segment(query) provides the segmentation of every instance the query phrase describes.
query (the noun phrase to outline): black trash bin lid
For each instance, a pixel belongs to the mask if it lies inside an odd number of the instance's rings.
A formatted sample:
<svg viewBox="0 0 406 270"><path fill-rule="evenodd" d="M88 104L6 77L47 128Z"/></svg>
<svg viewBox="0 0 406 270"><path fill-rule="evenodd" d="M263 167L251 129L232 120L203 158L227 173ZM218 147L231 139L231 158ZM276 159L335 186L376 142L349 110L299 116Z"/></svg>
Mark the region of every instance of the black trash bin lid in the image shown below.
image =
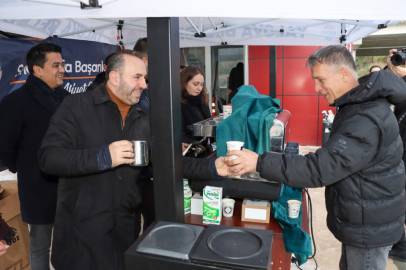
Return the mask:
<svg viewBox="0 0 406 270"><path fill-rule="evenodd" d="M137 248L136 252L151 254L180 259L187 260L189 259L189 255L191 251L204 229L203 227L185 224L181 224L161 221L157 223L153 230L143 240Z"/></svg>
<svg viewBox="0 0 406 270"><path fill-rule="evenodd" d="M260 230L240 228L226 226L210 225L206 230L198 244L194 252L190 256L192 262L201 264L217 266L226 266L231 269L267 269L268 263L271 259L271 255L273 236L273 232L266 230Z"/></svg>

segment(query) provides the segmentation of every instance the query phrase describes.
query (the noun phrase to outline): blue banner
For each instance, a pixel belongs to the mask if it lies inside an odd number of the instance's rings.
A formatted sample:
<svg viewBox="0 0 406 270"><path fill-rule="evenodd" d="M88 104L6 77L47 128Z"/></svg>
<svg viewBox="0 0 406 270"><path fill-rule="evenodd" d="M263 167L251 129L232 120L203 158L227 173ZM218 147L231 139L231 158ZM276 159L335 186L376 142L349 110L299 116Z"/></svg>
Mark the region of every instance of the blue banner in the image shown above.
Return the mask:
<svg viewBox="0 0 406 270"><path fill-rule="evenodd" d="M105 58L110 54L120 50L119 46L89 41L85 41L69 39L55 38L49 38L40 41L26 40L4 39L0 39L0 100L9 93L21 87L25 82L29 74L28 67L26 64L26 55L32 47L40 43L47 42L54 43L62 47L62 57L66 64L64 78L62 87L73 94L84 92L89 85L94 81L96 75L104 71L103 67Z"/></svg>

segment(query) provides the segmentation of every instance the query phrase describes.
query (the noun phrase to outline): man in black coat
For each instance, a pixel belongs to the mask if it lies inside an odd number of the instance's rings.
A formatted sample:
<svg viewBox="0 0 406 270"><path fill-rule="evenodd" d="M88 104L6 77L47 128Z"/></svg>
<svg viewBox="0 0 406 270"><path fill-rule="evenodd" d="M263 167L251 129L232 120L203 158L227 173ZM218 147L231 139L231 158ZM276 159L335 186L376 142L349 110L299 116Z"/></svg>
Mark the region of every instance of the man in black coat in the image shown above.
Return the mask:
<svg viewBox="0 0 406 270"><path fill-rule="evenodd" d="M11 172L18 173L18 186L22 220L30 225L30 255L31 269L36 270L49 269L49 251L51 244L51 236L55 214L57 193L58 177L46 174L40 171L37 154L42 140L45 134L52 116L63 100L69 93L60 87L63 83L64 65L61 54L62 50L60 46L50 43L42 43L31 48L26 57L28 68L30 73L25 84L5 97L0 104L0 160L8 167Z"/></svg>
<svg viewBox="0 0 406 270"><path fill-rule="evenodd" d="M142 168L128 165L134 162L134 155L131 140L146 140L150 148L150 129L149 114L138 103L142 92L146 87L146 69L140 54L129 50L117 52L110 60L107 69L108 78L106 83L100 85L92 91L74 95L68 97L53 117L39 152L40 166L45 172L60 175L52 254L52 263L56 270L118 270L124 270L123 254L136 239L135 224L141 222L139 213L141 202L136 183ZM224 157L216 160L207 160L198 164L192 161L183 162L187 177L204 177L209 178L218 177L216 168L223 175L227 175L228 171Z"/></svg>
<svg viewBox="0 0 406 270"><path fill-rule="evenodd" d="M334 120L329 140L318 150L305 156L272 153L268 152L258 155L248 150L240 151L231 151L226 155L238 155L237 159L228 162L235 176L251 171L258 171L262 178L283 183L293 187L326 187L325 192L328 228L342 244L342 252L339 269L357 270L362 269L385 269L389 251L393 244L397 243L404 233L405 207L405 174L402 160L403 152L397 121L390 109L390 104L397 104L406 99L406 83L393 73L386 71L375 72L362 78L358 83L356 64L345 46L328 46L313 53L306 62L311 69L312 76L315 81L315 91L323 95L329 104L339 108Z"/></svg>
<svg viewBox="0 0 406 270"><path fill-rule="evenodd" d="M238 90L239 87L244 84L244 65L242 62L238 62L238 64L233 68L232 69L229 76L228 88L228 92L229 96L228 101L230 103L232 98L237 94Z"/></svg>
<svg viewBox="0 0 406 270"><path fill-rule="evenodd" d="M404 152L403 155L403 161L406 165L406 100L396 105L394 112L399 124L399 133L401 137L403 142L403 146L402 148ZM393 245L392 249L389 253L389 258L400 261L406 262L406 237L403 237L397 244ZM404 65L394 66L391 62L392 54L398 50L394 49L392 51L391 49L387 58L387 69L395 73L406 82L406 66Z"/></svg>

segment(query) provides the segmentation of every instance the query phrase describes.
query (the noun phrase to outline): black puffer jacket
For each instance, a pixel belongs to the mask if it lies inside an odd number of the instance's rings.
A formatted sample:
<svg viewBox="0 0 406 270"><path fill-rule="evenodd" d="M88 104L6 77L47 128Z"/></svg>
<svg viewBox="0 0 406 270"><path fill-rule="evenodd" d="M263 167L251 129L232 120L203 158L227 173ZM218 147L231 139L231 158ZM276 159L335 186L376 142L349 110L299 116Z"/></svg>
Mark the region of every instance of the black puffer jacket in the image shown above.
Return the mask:
<svg viewBox="0 0 406 270"><path fill-rule="evenodd" d="M382 71L374 73L358 86L336 100L334 105L340 108L335 117L330 137L326 144L315 153L310 153L306 156L273 154L268 152L260 156L257 167L262 177L287 184L294 187L319 187L326 186L325 196L328 215L327 222L329 229L339 241L345 244L361 247L377 247L390 245L398 242L404 232L405 196L405 174L402 159L403 151L397 121L390 109L389 103L396 104L406 99L406 84L397 76L390 72Z"/></svg>
<svg viewBox="0 0 406 270"><path fill-rule="evenodd" d="M405 164L406 162L406 100L398 104L397 104L394 112L396 117L398 121L399 127L399 133L401 137L403 142L403 147L404 151L403 160ZM406 76L402 78L406 83Z"/></svg>

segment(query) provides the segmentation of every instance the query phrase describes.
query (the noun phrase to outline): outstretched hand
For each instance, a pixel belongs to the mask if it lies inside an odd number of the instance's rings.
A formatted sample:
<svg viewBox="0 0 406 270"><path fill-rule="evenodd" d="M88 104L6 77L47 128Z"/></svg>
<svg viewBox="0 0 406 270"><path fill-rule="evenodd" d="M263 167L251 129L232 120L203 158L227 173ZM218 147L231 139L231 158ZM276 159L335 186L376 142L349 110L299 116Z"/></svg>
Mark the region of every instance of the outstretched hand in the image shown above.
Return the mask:
<svg viewBox="0 0 406 270"><path fill-rule="evenodd" d="M238 150L234 150L227 153L228 158L229 157L228 161L229 171L235 176L239 176L245 173L250 172L255 172L258 160L259 155L249 150L244 148L242 151ZM234 155L239 157L238 158L230 160L230 157Z"/></svg>
<svg viewBox="0 0 406 270"><path fill-rule="evenodd" d="M227 165L228 158L226 157L218 157L215 162L215 166L217 170L217 173L221 176L226 176L230 174L229 167Z"/></svg>
<svg viewBox="0 0 406 270"><path fill-rule="evenodd" d="M9 245L6 245L0 241L0 256L6 253L6 251L9 247Z"/></svg>

